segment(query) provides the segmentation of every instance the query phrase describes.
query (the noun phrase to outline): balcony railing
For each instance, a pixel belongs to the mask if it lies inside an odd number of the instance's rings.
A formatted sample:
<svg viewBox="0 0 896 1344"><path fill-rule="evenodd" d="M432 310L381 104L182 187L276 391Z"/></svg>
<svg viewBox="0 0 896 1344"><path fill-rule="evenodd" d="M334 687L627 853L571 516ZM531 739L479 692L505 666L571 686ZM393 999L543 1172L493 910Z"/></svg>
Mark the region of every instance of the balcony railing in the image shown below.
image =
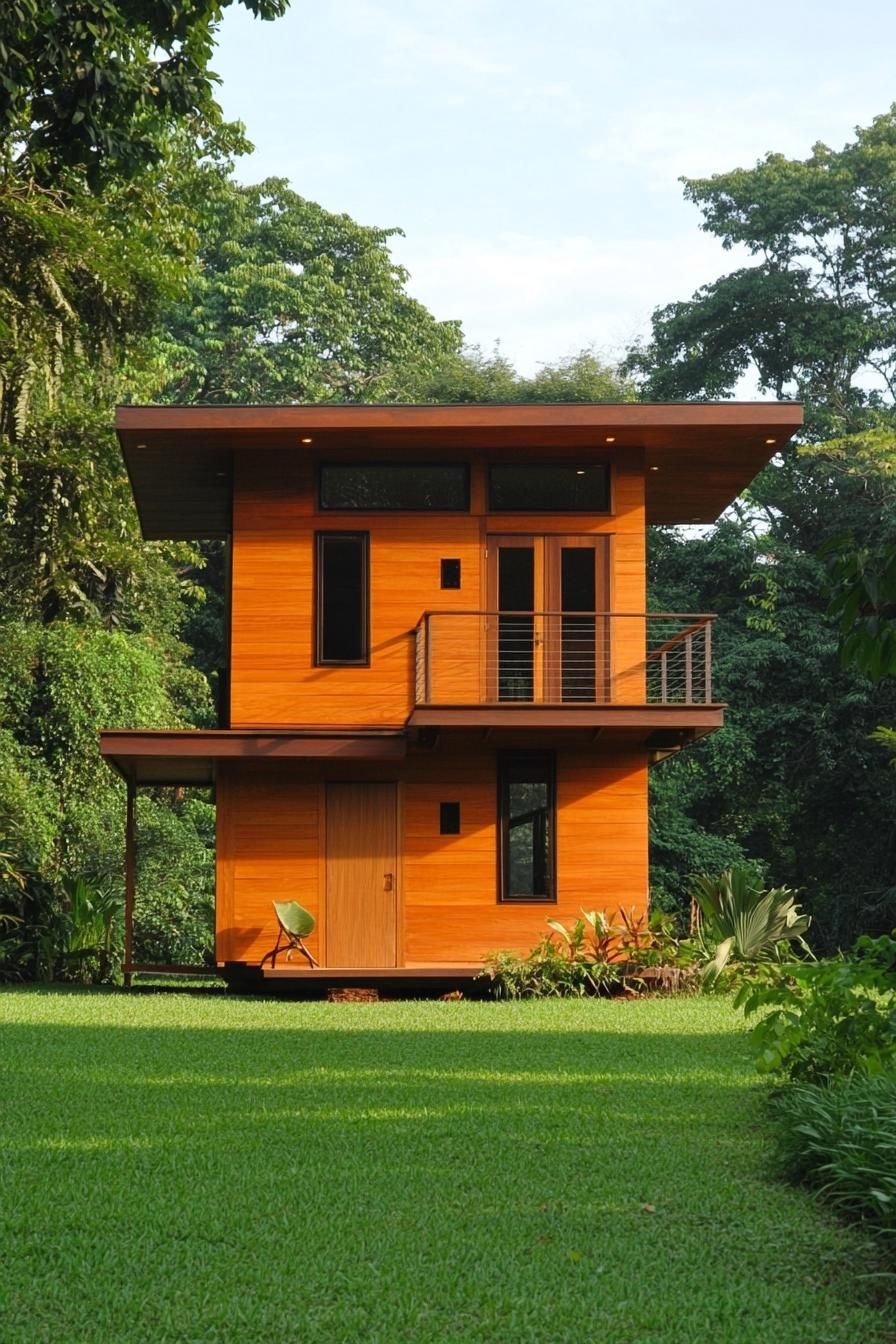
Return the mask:
<svg viewBox="0 0 896 1344"><path fill-rule="evenodd" d="M646 614L505 611L499 612L425 612L416 629L416 702L418 706L499 704L660 705L700 705L712 703L711 672L711 615L668 613Z"/></svg>

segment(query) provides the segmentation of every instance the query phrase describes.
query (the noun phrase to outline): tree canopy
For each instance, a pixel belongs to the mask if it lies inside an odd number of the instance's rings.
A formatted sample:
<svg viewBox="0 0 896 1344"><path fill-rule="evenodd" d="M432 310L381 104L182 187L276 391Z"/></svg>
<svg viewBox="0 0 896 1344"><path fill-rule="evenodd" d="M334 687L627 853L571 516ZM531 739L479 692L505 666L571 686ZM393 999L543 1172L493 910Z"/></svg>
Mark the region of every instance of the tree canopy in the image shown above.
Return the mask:
<svg viewBox="0 0 896 1344"><path fill-rule="evenodd" d="M807 415L803 440L779 454L718 526L699 538L662 528L651 539L653 597L660 606L721 612L716 635L716 693L730 703L724 730L654 773L653 825L655 876L666 899L682 900L685 876L697 856L726 845L767 866L772 880L800 888L816 916L815 933L828 948L847 943L860 931L887 931L896 921L896 885L892 879L895 785L886 754L871 735L896 712L893 687L880 680L896 663L894 568L896 528L892 482L896 388L896 109L891 109L839 151L817 144L805 161L771 154L751 168L685 181L685 195L701 209L704 229L756 259L653 314L651 339L630 352L626 366L646 398L727 397L749 373L765 392L803 399Z"/></svg>
<svg viewBox="0 0 896 1344"><path fill-rule="evenodd" d="M719 238L725 248L743 247L754 260L701 288L691 299L671 303L654 313L651 340L631 353L628 366L641 377L643 395L658 398L732 395L740 378L752 368L763 390L805 401L809 410L809 433L815 438L873 423L873 412L891 407L896 396L896 277L892 261L896 235L896 106L866 128L857 128L856 139L837 151L819 142L805 161L771 153L754 166L703 178L683 179L686 197L701 210L703 230Z"/></svg>
<svg viewBox="0 0 896 1344"><path fill-rule="evenodd" d="M127 176L164 156L164 140L174 130L189 123L197 134L221 118L212 94L216 76L209 69L216 29L225 9L239 2L261 19L274 19L286 13L287 0L117 0L4 0L0 20L0 152L22 177L58 187L61 173L82 172L94 186L104 179Z"/></svg>
<svg viewBox="0 0 896 1344"><path fill-rule="evenodd" d="M294 193L282 178L245 187L223 177L209 196L207 181L202 181L202 227L197 252L185 287L166 312L162 347L169 371L159 396L177 402L312 402L324 400L400 400L409 377L421 378L441 357L455 353L461 341L458 322L439 322L406 292L407 272L390 256L389 241L399 230L364 227L344 214L334 214Z"/></svg>

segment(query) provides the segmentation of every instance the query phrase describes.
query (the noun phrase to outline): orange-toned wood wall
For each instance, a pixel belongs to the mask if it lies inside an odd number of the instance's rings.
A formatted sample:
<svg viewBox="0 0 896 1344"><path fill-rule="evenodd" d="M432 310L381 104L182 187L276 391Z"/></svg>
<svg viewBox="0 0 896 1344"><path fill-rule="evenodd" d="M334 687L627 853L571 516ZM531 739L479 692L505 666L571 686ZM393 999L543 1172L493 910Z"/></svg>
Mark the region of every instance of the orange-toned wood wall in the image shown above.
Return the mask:
<svg viewBox="0 0 896 1344"><path fill-rule="evenodd" d="M486 608L485 539L489 533L598 533L610 535L610 611L640 614L645 608L645 526L643 453L627 449L612 458L611 515L485 514L485 460L471 460L472 511L465 514L316 512L315 464L275 451L235 457L232 563L231 651L231 727L325 725L402 725L414 704L414 630L424 610L474 611ZM370 532L371 661L369 667L314 667L314 532L340 529ZM643 625L633 621L618 623L613 645L616 701L631 703L643 700ZM440 589L440 559L461 559L462 587L457 591ZM472 702L470 671L477 657L474 649L471 660L458 660L458 702Z"/></svg>
<svg viewBox="0 0 896 1344"><path fill-rule="evenodd" d="M643 750L600 755L582 749L557 752L557 904L498 904L495 750L472 737L454 747L414 756L387 770L382 762L319 765L231 762L221 768L217 786L218 840L217 959L257 963L277 937L271 900L296 899L314 913L320 925L309 943L315 955L326 965L325 854L325 779L393 779L399 781L399 846L403 853L398 872L399 965L477 962L492 949L528 950L546 931L546 916L572 921L585 909L644 911L647 900L647 765ZM439 835L439 802L458 801L461 805L461 834L453 837Z"/></svg>

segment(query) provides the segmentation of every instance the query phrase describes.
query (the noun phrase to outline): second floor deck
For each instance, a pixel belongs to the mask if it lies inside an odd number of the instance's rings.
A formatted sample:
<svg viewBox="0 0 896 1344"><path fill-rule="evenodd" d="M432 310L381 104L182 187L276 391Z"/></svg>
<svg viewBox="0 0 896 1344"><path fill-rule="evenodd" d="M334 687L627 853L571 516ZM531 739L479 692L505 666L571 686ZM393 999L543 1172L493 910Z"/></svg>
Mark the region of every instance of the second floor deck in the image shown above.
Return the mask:
<svg viewBox="0 0 896 1344"><path fill-rule="evenodd" d="M712 704L712 614L699 613L628 613L568 611L469 611L426 611L415 630L415 703L417 707L452 706L704 706Z"/></svg>

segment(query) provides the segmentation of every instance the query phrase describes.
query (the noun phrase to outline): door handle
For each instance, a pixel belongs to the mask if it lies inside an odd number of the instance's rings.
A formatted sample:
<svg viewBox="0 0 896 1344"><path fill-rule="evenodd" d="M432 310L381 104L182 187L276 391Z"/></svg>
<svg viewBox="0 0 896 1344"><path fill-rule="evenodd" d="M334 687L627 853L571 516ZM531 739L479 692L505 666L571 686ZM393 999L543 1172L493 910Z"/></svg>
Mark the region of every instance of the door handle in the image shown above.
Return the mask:
<svg viewBox="0 0 896 1344"><path fill-rule="evenodd" d="M384 876L384 891L391 892L393 889L394 878L392 873L386 873Z"/></svg>

